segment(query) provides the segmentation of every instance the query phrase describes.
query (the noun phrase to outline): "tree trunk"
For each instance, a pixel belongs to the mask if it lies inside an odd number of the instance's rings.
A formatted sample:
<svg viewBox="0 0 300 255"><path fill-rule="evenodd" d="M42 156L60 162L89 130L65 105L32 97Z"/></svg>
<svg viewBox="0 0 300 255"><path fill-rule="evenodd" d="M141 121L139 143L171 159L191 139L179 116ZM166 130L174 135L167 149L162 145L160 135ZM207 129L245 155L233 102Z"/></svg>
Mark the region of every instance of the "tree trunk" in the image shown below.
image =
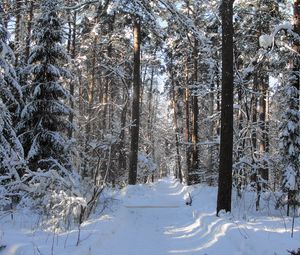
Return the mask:
<svg viewBox="0 0 300 255"><path fill-rule="evenodd" d="M266 104L267 98L267 88L268 90L267 78L262 75L262 79L260 81L259 85L259 90L260 94L258 111L259 115L260 138L259 141L259 152L261 160L260 165L259 174L264 182L267 182L269 178L268 175L268 168L264 159L263 159L265 155L266 149L266 136L267 138L266 129L266 112L267 108ZM266 188L266 184L263 183L261 186Z"/></svg>
<svg viewBox="0 0 300 255"><path fill-rule="evenodd" d="M16 0L16 5L15 14L16 18L15 25L15 38L14 43L15 61L15 66L18 67L20 63L19 62L20 54L21 48L20 50L21 32L21 13L22 1L20 0Z"/></svg>
<svg viewBox="0 0 300 255"><path fill-rule="evenodd" d="M72 23L70 19L69 28L69 49L72 60L74 60L76 56L76 32L77 28L76 25L77 13L75 12L74 11ZM74 82L73 79L70 83L69 87L70 91L70 106L73 111L74 109L74 99L73 101L74 93ZM74 118L74 114L71 112L69 116L69 121L72 125L73 124ZM69 139L70 138L72 138L73 134L73 128L70 128L68 132ZM71 24L73 25L73 30L71 25Z"/></svg>
<svg viewBox="0 0 300 255"><path fill-rule="evenodd" d="M175 141L176 153L176 157L177 171L176 176L179 180L181 184L183 180L182 176L181 161L181 160L179 144L179 134L178 121L177 100L174 82L173 74L173 70L171 70L171 74L172 90L172 98L173 112L174 116L173 117L175 132Z"/></svg>
<svg viewBox="0 0 300 255"><path fill-rule="evenodd" d="M199 183L200 177L198 172L199 168L199 156L198 135L198 119L199 111L198 100L198 96L196 93L192 98L192 160L191 164L192 170L191 182L192 184ZM194 83L196 84L198 80L198 42L199 41L195 40L194 51L193 58L194 56Z"/></svg>
<svg viewBox="0 0 300 255"><path fill-rule="evenodd" d="M186 165L185 178L187 185L189 185L191 184L190 173L191 168L190 147L190 127L189 104L189 89L187 88L185 88L184 103L185 101L185 131L186 149Z"/></svg>
<svg viewBox="0 0 300 255"><path fill-rule="evenodd" d="M132 115L131 138L131 149L129 157L129 174L128 183L131 185L136 185L137 175L138 149L139 145L139 116L140 82L140 52L141 30L140 17L135 17L134 20L134 63L133 84Z"/></svg>
<svg viewBox="0 0 300 255"><path fill-rule="evenodd" d="M219 113L221 110L221 104L220 93L221 95L220 88L220 75L219 66L217 63L216 72L216 84L217 96L216 94L217 100L216 98L217 104L216 111ZM220 136L220 120L218 120L217 123L217 135Z"/></svg>
<svg viewBox="0 0 300 255"><path fill-rule="evenodd" d="M87 98L88 103L87 112L88 118L86 126L86 138L88 142L90 139L91 134L92 130L92 115L94 102L95 82L96 76L95 78L96 68L96 48L97 40L95 36L93 46L93 51L91 71L91 76L88 82L88 90L87 94L88 98Z"/></svg>
<svg viewBox="0 0 300 255"><path fill-rule="evenodd" d="M214 133L214 122L211 118L211 120L209 124L209 132L208 137L209 135L209 140L211 143L209 146L209 157L207 161L207 175L206 180L208 184L209 185L213 185L214 179L213 174L214 176L214 161L213 163L214 157L214 149L215 145L213 145ZM214 89L215 87L214 82L212 82L210 87L209 104L209 116L213 116L214 112L214 100L215 102Z"/></svg>
<svg viewBox="0 0 300 255"><path fill-rule="evenodd" d="M221 5L222 27L222 91L221 114L221 129L220 152L219 178L218 187L217 210L217 216L221 210L225 210L227 212L231 211L232 176L232 166L233 144L233 32L233 0L223 0Z"/></svg>
<svg viewBox="0 0 300 255"><path fill-rule="evenodd" d="M126 168L126 163L125 144L125 137L126 119L127 113L128 101L129 100L125 99L126 101L121 112L120 120L121 126L121 131L119 137L120 142L119 143L118 149L119 153L118 164L118 169L122 174L125 170ZM126 91L124 94L125 95Z"/></svg>
<svg viewBox="0 0 300 255"><path fill-rule="evenodd" d="M88 81L87 102L88 103L87 110L87 120L85 130L85 136L86 134L85 141L85 155L88 155L88 151L89 143L91 139L93 130L92 127L92 122L93 108L94 102L95 82L96 62L96 50L97 40L95 36L93 43L93 51L91 67L91 72L90 77ZM88 170L89 162L85 159L82 176L86 176Z"/></svg>
<svg viewBox="0 0 300 255"><path fill-rule="evenodd" d="M29 58L30 53L31 37L32 24L33 16L34 5L33 1L30 1L29 14L28 12L27 29L26 42L25 51L25 63L27 63Z"/></svg>
<svg viewBox="0 0 300 255"><path fill-rule="evenodd" d="M10 6L7 0L4 0L2 6L1 5L2 9L1 11L0 9L0 14L3 15L2 19L4 28L7 30L8 26L9 18L9 6Z"/></svg>
<svg viewBox="0 0 300 255"><path fill-rule="evenodd" d="M152 119L153 113L153 95L154 89L153 91L154 73L154 68L153 66L151 72L150 87L148 93L147 104L148 102L148 114L147 119L147 134L149 141L152 141L153 118ZM152 150L154 149L153 147Z"/></svg>

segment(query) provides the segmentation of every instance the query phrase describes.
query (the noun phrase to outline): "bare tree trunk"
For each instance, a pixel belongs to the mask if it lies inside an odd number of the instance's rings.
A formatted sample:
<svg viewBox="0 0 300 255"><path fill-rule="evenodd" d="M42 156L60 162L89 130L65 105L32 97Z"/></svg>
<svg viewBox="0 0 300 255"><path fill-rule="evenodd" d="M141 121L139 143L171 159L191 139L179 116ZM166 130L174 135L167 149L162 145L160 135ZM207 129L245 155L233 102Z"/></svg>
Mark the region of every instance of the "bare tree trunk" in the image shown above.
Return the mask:
<svg viewBox="0 0 300 255"><path fill-rule="evenodd" d="M260 94L258 111L259 115L259 121L260 133L259 146L260 158L262 158L260 163L261 165L260 169L259 169L262 180L264 182L267 182L269 178L268 173L268 168L264 159L263 159L265 155L266 149L266 135L267 137L266 130L266 113L267 105L266 107L267 93L268 86L267 81L267 77L262 77L262 78L259 84L259 90ZM266 184L262 183L262 187L266 187Z"/></svg>
<svg viewBox="0 0 300 255"><path fill-rule="evenodd" d="M177 176L179 180L182 184L183 179L182 177L181 160L179 144L179 134L178 121L177 100L174 82L173 74L173 70L171 70L171 74L172 90L172 101L173 111L174 117L173 115L173 120L175 131L175 139L176 155L176 159L177 169L176 178Z"/></svg>
<svg viewBox="0 0 300 255"><path fill-rule="evenodd" d="M199 183L200 177L198 172L199 168L199 160L198 131L198 119L199 111L198 100L198 96L196 93L192 98L192 160L191 164L192 170L191 183ZM198 79L198 42L199 41L195 40L194 51L193 58L194 56L194 83L197 83Z"/></svg>
<svg viewBox="0 0 300 255"><path fill-rule="evenodd" d="M8 0L3 0L3 6L2 4L3 9L3 13L0 14L4 14L3 19L3 24L5 29L7 30L8 26L9 19L9 15L10 3L9 5Z"/></svg>
<svg viewBox="0 0 300 255"><path fill-rule="evenodd" d="M93 49L92 63L91 70L91 76L88 83L88 91L87 95L88 97L87 99L88 103L87 112L88 118L86 126L86 131L87 141L89 141L91 135L92 123L92 116L94 100L95 85L95 81L96 63L96 47L97 41L96 37L94 38Z"/></svg>
<svg viewBox="0 0 300 255"><path fill-rule="evenodd" d="M237 114L238 124L238 135L239 133L238 140L237 157L237 161L238 161L243 157L244 145L243 147L244 141L244 136L242 132L243 128L243 116L241 107L242 103L242 91L241 84L238 89L238 101L239 109ZM241 197L242 181L242 177L243 173L242 168L238 168L237 170L236 168L235 179L236 183L237 191L238 196Z"/></svg>
<svg viewBox="0 0 300 255"><path fill-rule="evenodd" d="M126 120L128 104L128 100L126 99L125 98L126 102L123 107L121 114L121 120L120 118L121 126L121 131L119 136L120 144L119 142L119 147L118 149L119 153L118 168L121 173L122 173L125 171L126 167L126 162L125 145L125 134ZM124 94L125 96L125 93Z"/></svg>
<svg viewBox="0 0 300 255"><path fill-rule="evenodd" d="M221 210L225 210L226 212L231 211L232 176L232 166L233 144L233 68L233 32L234 34L233 25L233 0L223 0L221 5L222 27L222 91L221 114L221 132L219 178L218 188L217 207L217 216Z"/></svg>
<svg viewBox="0 0 300 255"><path fill-rule="evenodd" d="M15 27L15 38L14 42L15 50L14 48L15 56L15 65L16 67L19 66L20 51L21 31L21 14L22 0L16 0L16 5L15 14L16 18Z"/></svg>
<svg viewBox="0 0 300 255"><path fill-rule="evenodd" d="M105 130L106 130L108 125L107 126L108 121L107 118L108 108L109 94L108 96L109 91L109 87L111 82L110 79L106 78L105 79L104 83L103 100L103 108L102 121L101 119L102 125L102 129Z"/></svg>
<svg viewBox="0 0 300 255"><path fill-rule="evenodd" d="M220 93L221 95L220 90L220 76L219 65L217 64L216 74L216 78L217 92L217 100L216 98L217 103L217 107L216 111L219 112L221 111L221 102ZM217 128L217 135L220 136L220 131L221 133L220 126L220 122L218 119Z"/></svg>
<svg viewBox="0 0 300 255"><path fill-rule="evenodd" d="M190 177L191 165L191 157L190 152L191 148L190 143L190 127L189 104L189 89L187 88L185 88L184 103L185 101L185 131L186 149L186 166L185 177L187 185L190 185L191 183Z"/></svg>
<svg viewBox="0 0 300 255"><path fill-rule="evenodd" d="M256 162L257 144L257 134L256 130L257 120L257 96L255 92L257 92L258 82L258 80L257 73L254 74L253 86L252 103L252 125L251 129L252 129L251 135L252 141L252 156L253 162L251 163L255 163Z"/></svg>
<svg viewBox="0 0 300 255"><path fill-rule="evenodd" d="M88 105L87 108L87 120L85 130L86 135L85 140L85 146L86 156L88 153L88 149L89 143L91 139L92 133L92 122L93 108L94 102L95 82L96 62L96 50L97 40L95 36L93 43L93 53L92 58L90 79L88 81L87 101ZM83 173L82 175L85 176L87 172L89 163L85 159Z"/></svg>
<svg viewBox="0 0 300 255"><path fill-rule="evenodd" d="M141 31L140 17L134 17L134 65L133 84L133 88L132 111L132 115L131 138L131 149L129 157L129 174L128 183L131 185L135 185L137 180L137 168L138 158L139 136L139 121L140 91L140 53Z"/></svg>
<svg viewBox="0 0 300 255"><path fill-rule="evenodd" d="M147 128L147 135L150 142L152 139L152 127L153 105L153 91L154 73L154 68L153 66L151 72L150 87L148 92L148 96L147 100L148 105ZM154 149L153 147L152 149Z"/></svg>
<svg viewBox="0 0 300 255"><path fill-rule="evenodd" d="M256 185L257 198L256 199L256 210L260 209L259 208L260 202L261 182L260 174L256 166L257 166L258 149L258 145L257 141L258 141L257 137L258 137L257 131L258 123L257 117L258 113L258 101L257 94L259 85L258 74L256 71L254 74L253 84L252 105L252 129L251 133L252 143L252 165L255 166L255 173L254 171L251 177L251 182L254 182Z"/></svg>
<svg viewBox="0 0 300 255"><path fill-rule="evenodd" d="M76 24L77 14L78 13L74 12L72 21L72 23L70 19L69 26L69 41L68 46L69 44L69 50L72 60L74 60L76 56L76 34L77 28ZM70 93L70 106L73 111L74 109L74 102L73 98L74 96L74 81L72 80L69 85ZM74 121L74 114L71 112L69 116L69 121L72 125ZM71 128L70 130L69 128L68 134L69 138L72 138L73 134L73 128ZM73 24L73 28L72 30L72 26Z"/></svg>
<svg viewBox="0 0 300 255"><path fill-rule="evenodd" d="M25 50L25 63L27 63L29 58L30 52L31 37L32 25L33 15L34 5L33 1L30 1L29 12L28 14L27 27L26 43Z"/></svg>
<svg viewBox="0 0 300 255"><path fill-rule="evenodd" d="M207 163L207 167L208 171L207 176L207 181L208 185L213 185L213 168L214 170L213 163L213 156L214 146L212 143L213 143L214 129L214 122L211 120L209 124L209 139L211 143L209 146L209 157ZM212 116L214 113L214 84L213 81L210 88L209 103L209 116Z"/></svg>
<svg viewBox="0 0 300 255"><path fill-rule="evenodd" d="M79 71L78 75L79 89L78 109L79 108L78 110L80 115L83 116L81 115L85 114L85 107L84 100L83 85L84 87L83 83L84 83L81 71Z"/></svg>
<svg viewBox="0 0 300 255"><path fill-rule="evenodd" d="M142 111L144 96L144 91L145 87L147 80L146 82L146 77L148 68L148 64L146 64L143 72L141 69L141 73L145 73L142 76L140 87L140 107ZM142 52L141 54L141 59L142 57ZM142 67L141 68L142 70Z"/></svg>
<svg viewBox="0 0 300 255"><path fill-rule="evenodd" d="M113 130L114 126L113 125L113 120L114 110L115 110L113 102L114 102L114 95L115 97L114 88L115 82L112 76L107 78L111 80L110 81L108 89L109 101L110 101L107 111L108 109L108 129L109 129ZM110 33L113 33L114 31L114 27L115 17L114 15L110 17L108 26L109 28ZM112 57L113 49L111 39L110 37L110 41L107 48L107 55L110 60Z"/></svg>

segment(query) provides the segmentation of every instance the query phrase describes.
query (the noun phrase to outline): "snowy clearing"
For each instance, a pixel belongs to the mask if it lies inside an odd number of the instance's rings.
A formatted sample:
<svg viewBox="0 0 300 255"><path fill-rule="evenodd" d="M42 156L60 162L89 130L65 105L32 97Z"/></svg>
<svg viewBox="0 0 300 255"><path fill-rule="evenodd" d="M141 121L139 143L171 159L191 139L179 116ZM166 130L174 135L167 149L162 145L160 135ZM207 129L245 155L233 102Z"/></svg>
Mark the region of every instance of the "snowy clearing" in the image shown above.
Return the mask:
<svg viewBox="0 0 300 255"><path fill-rule="evenodd" d="M253 212L252 207L244 208L243 204L249 205L249 201L245 203L234 201L233 213L220 218L215 216L216 188L206 186L186 187L171 178L165 178L153 184L129 186L114 195L114 203L110 210L106 210L102 215L95 214L92 219L87 222L82 226L79 246L76 246L78 233L77 229L65 233L55 234L46 231L36 230L39 218L34 218L29 214L15 214L12 221L9 214L1 217L0 245L8 246L0 252L0 254L7 255L19 254L20 255L47 254L60 255L68 254L77 255L164 255L168 254L209 255L227 254L244 255L276 255L290 254L286 251L300 248L300 218L296 219L295 226L294 238L290 238L292 218L268 216L265 212L269 210L270 215L276 215L273 208L265 206L269 209L259 213ZM191 193L193 201L191 206L184 205L187 192Z"/></svg>

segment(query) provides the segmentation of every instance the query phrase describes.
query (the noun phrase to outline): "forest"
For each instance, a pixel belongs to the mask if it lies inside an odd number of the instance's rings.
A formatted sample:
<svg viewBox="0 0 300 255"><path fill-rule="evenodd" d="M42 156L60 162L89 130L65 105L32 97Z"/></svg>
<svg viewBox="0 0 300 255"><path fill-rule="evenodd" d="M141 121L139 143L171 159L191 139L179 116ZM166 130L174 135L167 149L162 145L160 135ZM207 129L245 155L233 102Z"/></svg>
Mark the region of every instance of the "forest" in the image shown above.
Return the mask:
<svg viewBox="0 0 300 255"><path fill-rule="evenodd" d="M178 210L174 222L189 210L198 210L203 203L208 205L211 223L220 220L225 224L241 224L241 229L248 229L246 216L236 216L243 204L244 212L249 211L264 224L269 216L273 218L271 225L281 219L284 223L284 239L288 242L265 253L261 250L250 252L247 245L238 251L227 249L228 254L300 254L300 102L299 98L300 52L300 4L298 0L223 0L217 1L195 0L0 0L0 223L9 226L9 221L19 222L25 211L29 218L39 217L34 224L38 229L47 228L53 235L50 251L38 244L32 250L6 251L16 241L0 227L0 254L69 254L78 254L65 250L55 251L55 236L76 229L75 246L81 245L87 222L100 217L119 203L133 213L141 213L140 217L156 218L144 208L162 208L162 223L174 224L168 217L168 210ZM103 254L164 255L170 253L203 254L199 251L210 247L203 244L199 250L173 250L169 247L162 251L152 250L135 252L121 249L114 253L104 249ZM172 189L183 195L176 200L168 196ZM203 250L204 254L223 254L221 248L213 250ZM79 254L97 254L91 247ZM180 199L185 201L184 209L176 209ZM130 219L122 208L119 218ZM134 228L129 219L126 228ZM214 194L207 199L203 192ZM175 229L165 231L175 234ZM195 219L197 213L190 211Z"/></svg>

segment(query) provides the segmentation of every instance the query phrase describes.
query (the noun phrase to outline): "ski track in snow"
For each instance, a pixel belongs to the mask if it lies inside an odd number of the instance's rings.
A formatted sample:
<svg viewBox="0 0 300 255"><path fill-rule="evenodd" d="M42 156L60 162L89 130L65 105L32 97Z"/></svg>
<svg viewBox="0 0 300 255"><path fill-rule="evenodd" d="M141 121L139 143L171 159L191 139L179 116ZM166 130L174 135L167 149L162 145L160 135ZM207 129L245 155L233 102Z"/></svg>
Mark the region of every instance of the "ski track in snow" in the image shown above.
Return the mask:
<svg viewBox="0 0 300 255"><path fill-rule="evenodd" d="M81 234L81 241L79 246L75 246L77 238L77 230L72 231L54 236L50 233L39 231L30 230L30 221L26 222L25 218L12 224L8 218L0 220L1 226L7 225L0 232L0 244L7 244L7 248L0 254L9 255L51 255L53 246L53 255L160 255L174 254L193 255L216 255L220 254L243 255L288 255L287 250L300 248L300 220L296 218L296 226L294 238L290 239L290 231L291 219L261 216L252 217L248 221L234 220L233 216L227 216L220 218L215 216L216 188L201 186L197 188L183 186L171 178L165 178L154 184L130 186L124 188L118 198L120 202L115 210L86 222L82 227ZM184 197L187 191L192 192L193 202L192 206L185 205ZM159 208L159 206L168 206L173 207L178 206L178 208ZM289 225L285 229L284 224ZM140 206L149 208L138 208Z"/></svg>

